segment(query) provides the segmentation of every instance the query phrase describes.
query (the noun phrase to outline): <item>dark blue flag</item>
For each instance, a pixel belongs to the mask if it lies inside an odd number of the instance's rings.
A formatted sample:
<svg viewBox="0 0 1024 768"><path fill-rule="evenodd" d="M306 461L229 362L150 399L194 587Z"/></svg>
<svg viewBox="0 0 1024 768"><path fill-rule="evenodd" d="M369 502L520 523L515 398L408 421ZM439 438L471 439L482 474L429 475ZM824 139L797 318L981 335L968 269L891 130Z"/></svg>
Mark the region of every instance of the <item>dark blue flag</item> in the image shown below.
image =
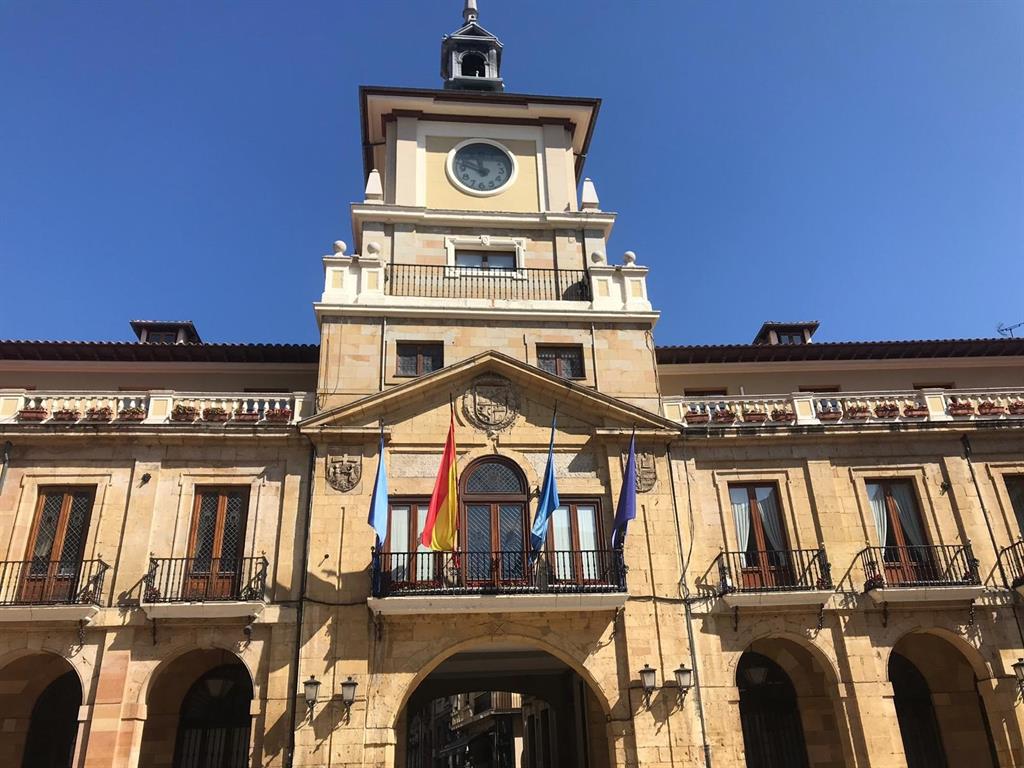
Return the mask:
<svg viewBox="0 0 1024 768"><path fill-rule="evenodd" d="M636 518L636 467L635 444L635 430L630 441L629 450L613 526L611 545L613 549L621 548L624 543L628 522Z"/></svg>

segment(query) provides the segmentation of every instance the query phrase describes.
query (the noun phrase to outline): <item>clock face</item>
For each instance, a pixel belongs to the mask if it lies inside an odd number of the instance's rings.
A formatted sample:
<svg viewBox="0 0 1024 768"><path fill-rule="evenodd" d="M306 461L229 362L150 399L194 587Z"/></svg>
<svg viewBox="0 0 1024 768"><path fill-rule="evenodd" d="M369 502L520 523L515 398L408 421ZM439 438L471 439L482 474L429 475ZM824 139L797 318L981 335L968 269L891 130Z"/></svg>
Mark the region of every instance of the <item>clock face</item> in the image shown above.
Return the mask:
<svg viewBox="0 0 1024 768"><path fill-rule="evenodd" d="M454 180L460 185L475 193L491 194L499 191L509 183L514 174L514 164L511 155L500 147L486 142L477 141L463 144L455 150L454 155L451 159L449 169Z"/></svg>

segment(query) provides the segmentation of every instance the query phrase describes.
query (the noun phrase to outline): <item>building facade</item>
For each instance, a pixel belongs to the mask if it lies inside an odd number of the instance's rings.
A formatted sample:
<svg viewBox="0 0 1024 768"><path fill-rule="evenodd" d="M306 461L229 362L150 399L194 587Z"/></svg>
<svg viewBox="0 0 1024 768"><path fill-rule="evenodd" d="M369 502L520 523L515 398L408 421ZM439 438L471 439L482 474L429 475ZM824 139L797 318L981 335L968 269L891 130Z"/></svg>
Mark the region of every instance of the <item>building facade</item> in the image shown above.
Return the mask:
<svg viewBox="0 0 1024 768"><path fill-rule="evenodd" d="M469 0L461 27L442 41L442 89L361 88L365 197L351 206L353 248L339 241L324 259L324 289L315 305L319 345L210 344L187 322L135 321L136 342L0 342L0 764L38 768L412 767L504 765L575 768L1023 766L1021 699L1024 647L1019 601L1024 578L1024 342L1015 339L818 343L810 322L766 322L751 344L656 346L646 269L632 252L610 259L606 244L615 220L582 172L601 101L507 93L502 79L502 46ZM458 541L450 553L423 548L420 537L450 423L454 427L459 474ZM540 552L530 556L530 532L550 449L561 499ZM620 549L609 542L632 437L636 439L637 514ZM380 543L367 521L380 461L388 481L388 534Z"/></svg>

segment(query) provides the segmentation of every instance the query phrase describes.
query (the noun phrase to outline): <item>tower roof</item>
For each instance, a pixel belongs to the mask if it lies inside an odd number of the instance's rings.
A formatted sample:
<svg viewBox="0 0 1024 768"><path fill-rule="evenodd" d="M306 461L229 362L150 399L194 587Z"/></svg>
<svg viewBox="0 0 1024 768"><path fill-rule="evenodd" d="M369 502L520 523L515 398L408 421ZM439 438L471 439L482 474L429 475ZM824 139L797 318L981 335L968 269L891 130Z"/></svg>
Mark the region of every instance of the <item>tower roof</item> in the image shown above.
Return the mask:
<svg viewBox="0 0 1024 768"><path fill-rule="evenodd" d="M479 24L479 13L476 0L466 0L463 12L463 26L442 38L441 61L441 75L446 89L469 90L500 92L505 90L500 72L503 45L498 38Z"/></svg>

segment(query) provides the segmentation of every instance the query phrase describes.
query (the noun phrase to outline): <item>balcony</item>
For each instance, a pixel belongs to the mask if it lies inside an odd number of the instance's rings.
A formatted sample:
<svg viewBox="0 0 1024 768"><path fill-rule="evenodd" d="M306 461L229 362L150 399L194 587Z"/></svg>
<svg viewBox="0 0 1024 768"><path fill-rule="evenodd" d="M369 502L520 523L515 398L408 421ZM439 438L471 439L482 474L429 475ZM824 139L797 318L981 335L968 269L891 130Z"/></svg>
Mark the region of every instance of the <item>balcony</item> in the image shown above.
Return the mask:
<svg viewBox="0 0 1024 768"><path fill-rule="evenodd" d="M298 421L310 405L302 393L286 394L226 393L184 393L165 391L137 392L42 392L6 389L0 391L0 424L59 426L120 427L132 425L163 425L221 427L289 425Z"/></svg>
<svg viewBox="0 0 1024 768"><path fill-rule="evenodd" d="M101 560L73 561L30 560L0 562L0 621L87 621L98 613L103 591L104 578L109 566Z"/></svg>
<svg viewBox="0 0 1024 768"><path fill-rule="evenodd" d="M906 603L928 601L972 600L983 593L977 562L969 543L962 545L929 545L870 547L863 550L860 556L865 575L865 592L877 603Z"/></svg>
<svg viewBox="0 0 1024 768"><path fill-rule="evenodd" d="M718 559L720 593L725 604L730 607L746 607L769 608L808 605L824 605L831 596L833 587L830 564L824 548L775 551L739 552L722 552Z"/></svg>
<svg viewBox="0 0 1024 768"><path fill-rule="evenodd" d="M1024 540L1020 540L1000 551L998 559L998 565L1006 584L1007 588L1015 590L1024 597Z"/></svg>
<svg viewBox="0 0 1024 768"><path fill-rule="evenodd" d="M267 558L260 556L239 558L151 558L149 570L143 580L142 606L150 618L225 618L255 616L263 612L268 568Z"/></svg>
<svg viewBox="0 0 1024 768"><path fill-rule="evenodd" d="M992 423L1024 419L1024 388L1018 389L930 389L907 391L854 392L841 394L804 392L787 395L762 395L735 397L666 397L664 405L665 416L691 427L713 427L742 429L819 425L890 427L894 424L911 424L925 422Z"/></svg>
<svg viewBox="0 0 1024 768"><path fill-rule="evenodd" d="M478 552L423 552L373 553L370 607L376 612L394 614L608 610L623 606L626 597L625 564L620 550L544 552L532 563L527 553L518 551Z"/></svg>
<svg viewBox="0 0 1024 768"><path fill-rule="evenodd" d="M584 270L526 269L485 269L440 265L392 264L386 270L385 284L387 295L451 299L479 299L509 301L591 301L591 294L588 276Z"/></svg>

